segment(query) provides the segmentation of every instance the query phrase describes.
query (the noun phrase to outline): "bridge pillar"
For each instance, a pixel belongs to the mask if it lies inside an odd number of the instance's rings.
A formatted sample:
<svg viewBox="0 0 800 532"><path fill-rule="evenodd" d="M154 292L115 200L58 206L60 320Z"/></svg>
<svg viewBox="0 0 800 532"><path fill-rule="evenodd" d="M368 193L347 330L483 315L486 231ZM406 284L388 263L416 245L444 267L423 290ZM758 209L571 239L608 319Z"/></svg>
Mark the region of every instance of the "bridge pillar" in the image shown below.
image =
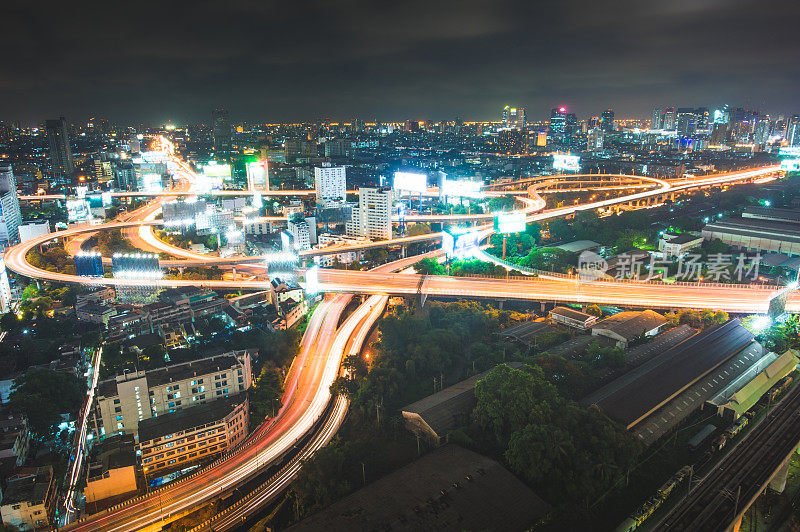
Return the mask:
<svg viewBox="0 0 800 532"><path fill-rule="evenodd" d="M789 460L787 459L781 466L777 471L770 482L769 487L774 491L781 494L784 490L786 485L789 468Z"/></svg>
<svg viewBox="0 0 800 532"><path fill-rule="evenodd" d="M498 308L499 310L503 310L504 309L504 305L505 299L499 299L498 302Z"/></svg>
<svg viewBox="0 0 800 532"><path fill-rule="evenodd" d="M401 248L401 253L400 257L402 258L406 258L407 248L407 246L406 245L402 245Z"/></svg>
<svg viewBox="0 0 800 532"><path fill-rule="evenodd" d="M541 312L544 313L546 310L546 304L545 302L541 302L540 305Z"/></svg>
<svg viewBox="0 0 800 532"><path fill-rule="evenodd" d="M236 279L236 267L234 266L232 266L232 275L234 282Z"/></svg>

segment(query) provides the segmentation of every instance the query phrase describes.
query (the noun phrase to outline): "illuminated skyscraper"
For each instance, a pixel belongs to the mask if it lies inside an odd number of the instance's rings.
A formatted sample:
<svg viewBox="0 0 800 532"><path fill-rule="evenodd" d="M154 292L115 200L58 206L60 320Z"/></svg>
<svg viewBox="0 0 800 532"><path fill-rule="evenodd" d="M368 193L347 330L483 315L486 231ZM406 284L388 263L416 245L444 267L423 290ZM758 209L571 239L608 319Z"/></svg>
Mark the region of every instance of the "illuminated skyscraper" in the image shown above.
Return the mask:
<svg viewBox="0 0 800 532"><path fill-rule="evenodd" d="M609 133L614 131L614 117L615 115L613 109L609 108L602 113L600 120L600 126L601 130L605 133Z"/></svg>
<svg viewBox="0 0 800 532"><path fill-rule="evenodd" d="M505 106L503 110L503 126L507 128L518 128L523 129L526 125L526 112L524 107L517 108L513 108L509 106Z"/></svg>
<svg viewBox="0 0 800 532"><path fill-rule="evenodd" d="M680 108L677 112L677 124L676 129L679 136L685 137L689 137L695 134L697 127L697 117L696 110L692 108Z"/></svg>
<svg viewBox="0 0 800 532"><path fill-rule="evenodd" d="M0 245L7 245L19 242L19 227L21 224L21 212L17 192L16 181L11 166L3 164L0 168Z"/></svg>
<svg viewBox="0 0 800 532"><path fill-rule="evenodd" d="M549 126L549 132L550 138L558 142L563 141L565 135L566 117L566 107L561 107L559 108L553 108L551 111Z"/></svg>
<svg viewBox="0 0 800 532"><path fill-rule="evenodd" d="M74 170L74 162L70 144L66 121L63 116L58 119L46 121L46 134L48 143L52 175L58 181L64 183Z"/></svg>
<svg viewBox="0 0 800 532"><path fill-rule="evenodd" d="M662 107L655 107L653 111L650 128L654 130L658 129L662 129L663 123L664 113Z"/></svg>
<svg viewBox="0 0 800 532"><path fill-rule="evenodd" d="M316 201L318 208L331 208L343 206L346 200L346 167L338 167L324 166L314 168L315 178Z"/></svg>
<svg viewBox="0 0 800 532"><path fill-rule="evenodd" d="M220 108L212 111L212 125L213 137L214 153L216 157L225 157L231 154L231 128L229 118L229 113L226 109Z"/></svg>
<svg viewBox="0 0 800 532"><path fill-rule="evenodd" d="M674 107L670 106L665 109L662 125L662 129L666 131L675 131L677 128L677 115L676 111Z"/></svg>

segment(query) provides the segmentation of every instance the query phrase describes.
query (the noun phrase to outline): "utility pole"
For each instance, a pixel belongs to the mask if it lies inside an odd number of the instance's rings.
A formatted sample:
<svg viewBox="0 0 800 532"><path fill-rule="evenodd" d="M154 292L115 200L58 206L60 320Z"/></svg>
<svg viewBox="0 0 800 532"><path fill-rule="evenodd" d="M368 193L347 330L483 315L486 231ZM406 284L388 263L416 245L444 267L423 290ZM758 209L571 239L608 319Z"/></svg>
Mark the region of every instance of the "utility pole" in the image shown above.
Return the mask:
<svg viewBox="0 0 800 532"><path fill-rule="evenodd" d="M506 260L507 239L507 235L503 234L502 251L502 260Z"/></svg>

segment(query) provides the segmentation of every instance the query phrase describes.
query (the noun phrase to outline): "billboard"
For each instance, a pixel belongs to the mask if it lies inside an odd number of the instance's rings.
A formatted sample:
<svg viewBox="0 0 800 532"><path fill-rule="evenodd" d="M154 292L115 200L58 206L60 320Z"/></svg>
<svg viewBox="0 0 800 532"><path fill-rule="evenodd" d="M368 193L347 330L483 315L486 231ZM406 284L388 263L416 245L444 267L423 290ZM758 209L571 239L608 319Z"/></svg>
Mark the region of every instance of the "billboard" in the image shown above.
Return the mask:
<svg viewBox="0 0 800 532"><path fill-rule="evenodd" d="M442 248L448 256L455 257L470 256L474 249L478 247L479 231L467 231L463 232L456 229L447 229L442 234Z"/></svg>
<svg viewBox="0 0 800 532"><path fill-rule="evenodd" d="M253 191L264 191L269 190L268 175L268 160L260 160L246 163L246 171L248 187L248 190Z"/></svg>
<svg viewBox="0 0 800 532"><path fill-rule="evenodd" d="M479 198L483 197L483 193L481 191L483 185L482 181L457 180L453 180L445 178L441 180L440 196L456 197Z"/></svg>
<svg viewBox="0 0 800 532"><path fill-rule="evenodd" d="M427 189L427 174L421 173L401 172L399 171L394 173L393 190L398 191L407 191L413 193L424 193Z"/></svg>
<svg viewBox="0 0 800 532"><path fill-rule="evenodd" d="M800 171L800 158L796 158L792 159L785 159L781 161L781 170L788 172L796 172Z"/></svg>
<svg viewBox="0 0 800 532"><path fill-rule="evenodd" d="M522 232L526 231L526 215L522 212L511 212L507 213L499 213L494 216L494 226L495 232L502 234L506 234Z"/></svg>
<svg viewBox="0 0 800 532"><path fill-rule="evenodd" d="M76 270L76 274L79 276L102 277L104 273L101 254L97 252L79 252L74 258Z"/></svg>
<svg viewBox="0 0 800 532"><path fill-rule="evenodd" d="M67 199L66 204L68 215L68 221L72 222L85 220L91 218L90 208L88 202L84 199Z"/></svg>
<svg viewBox="0 0 800 532"><path fill-rule="evenodd" d="M210 161L204 166L203 171L204 175L208 177L215 177L230 178L231 174L231 168L229 164L220 164L215 161Z"/></svg>
<svg viewBox="0 0 800 532"><path fill-rule="evenodd" d="M575 171L579 171L580 167L580 156L565 154L553 154L553 169L556 170Z"/></svg>

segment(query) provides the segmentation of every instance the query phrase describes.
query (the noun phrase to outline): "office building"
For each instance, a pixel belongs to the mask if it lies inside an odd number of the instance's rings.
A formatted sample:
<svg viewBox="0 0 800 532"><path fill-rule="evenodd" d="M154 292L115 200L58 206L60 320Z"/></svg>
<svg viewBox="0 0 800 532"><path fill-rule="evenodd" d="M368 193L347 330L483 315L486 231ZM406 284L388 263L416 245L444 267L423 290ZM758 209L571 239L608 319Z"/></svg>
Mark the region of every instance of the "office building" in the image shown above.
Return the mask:
<svg viewBox="0 0 800 532"><path fill-rule="evenodd" d="M162 203L162 216L165 226L189 226L194 225L197 214L205 214L207 210L207 205L205 200L192 197L185 200L179 199L168 201Z"/></svg>
<svg viewBox="0 0 800 532"><path fill-rule="evenodd" d="M530 143L528 134L526 131L515 129L504 129L499 132L498 137L499 152L508 155L526 155L530 153Z"/></svg>
<svg viewBox="0 0 800 532"><path fill-rule="evenodd" d="M137 433L140 421L187 408L197 404L214 401L226 395L242 392L250 388L252 383L251 362L252 350L239 350L216 356L146 371L128 372L98 383L96 400L95 417L99 433L106 436L116 433Z"/></svg>
<svg viewBox="0 0 800 532"><path fill-rule="evenodd" d="M679 108L677 111L677 124L676 129L679 137L690 137L694 135L697 129L697 117L696 110L692 108Z"/></svg>
<svg viewBox="0 0 800 532"><path fill-rule="evenodd" d="M664 116L664 110L660 107L655 107L653 111L650 128L653 130L662 129Z"/></svg>
<svg viewBox="0 0 800 532"><path fill-rule="evenodd" d="M525 128L526 124L525 107L518 108L514 108L506 105L503 110L503 127L508 128L518 128L520 129Z"/></svg>
<svg viewBox="0 0 800 532"><path fill-rule="evenodd" d="M311 249L311 246L316 243L316 222L314 217L304 217L296 215L287 221L287 231L292 237L295 249L299 251Z"/></svg>
<svg viewBox="0 0 800 532"><path fill-rule="evenodd" d="M249 403L246 393L232 393L212 403L201 404L182 410L143 420L140 427L138 448L141 458L142 471L149 484L157 485L159 480L172 473L189 469L233 450L248 435Z"/></svg>
<svg viewBox="0 0 800 532"><path fill-rule="evenodd" d="M675 107L670 106L666 108L663 116L662 129L666 131L675 131L677 127L677 113Z"/></svg>
<svg viewBox="0 0 800 532"><path fill-rule="evenodd" d="M21 224L18 229L19 231L20 242L24 242L31 239L51 233L50 227L50 223L47 219L39 222L32 221Z"/></svg>
<svg viewBox="0 0 800 532"><path fill-rule="evenodd" d="M20 206L17 191L16 181L11 166L7 165L0 165L0 245L7 246L11 244L15 244L19 242L19 227L22 223Z"/></svg>
<svg viewBox="0 0 800 532"><path fill-rule="evenodd" d="M566 129L566 107L561 107L559 108L552 108L549 123L549 135L552 140L559 142L564 140Z"/></svg>
<svg viewBox="0 0 800 532"><path fill-rule="evenodd" d="M609 133L614 131L614 119L615 115L613 109L609 108L603 112L600 118L600 129L605 133Z"/></svg>
<svg viewBox="0 0 800 532"><path fill-rule="evenodd" d="M226 109L220 108L212 111L212 124L213 144L215 157L228 157L231 153L231 129L229 117L229 113Z"/></svg>
<svg viewBox="0 0 800 532"><path fill-rule="evenodd" d="M316 194L316 203L319 208L329 208L340 207L344 205L346 198L346 167L340 167L324 166L314 168L314 178Z"/></svg>
<svg viewBox="0 0 800 532"><path fill-rule="evenodd" d="M359 192L359 200L358 207L353 207L351 220L346 225L346 232L349 237L364 237L372 239L381 239L386 240L391 239L392 190L388 187L376 188L370 188L360 187Z"/></svg>
<svg viewBox="0 0 800 532"><path fill-rule="evenodd" d="M604 140L605 134L604 130L598 127L590 129L587 133L587 151L593 151L602 150L604 146Z"/></svg>
<svg viewBox="0 0 800 532"><path fill-rule="evenodd" d="M51 167L51 174L58 182L65 183L68 178L72 175L75 167L68 134L67 123L64 117L60 117L59 119L47 120L45 124Z"/></svg>

